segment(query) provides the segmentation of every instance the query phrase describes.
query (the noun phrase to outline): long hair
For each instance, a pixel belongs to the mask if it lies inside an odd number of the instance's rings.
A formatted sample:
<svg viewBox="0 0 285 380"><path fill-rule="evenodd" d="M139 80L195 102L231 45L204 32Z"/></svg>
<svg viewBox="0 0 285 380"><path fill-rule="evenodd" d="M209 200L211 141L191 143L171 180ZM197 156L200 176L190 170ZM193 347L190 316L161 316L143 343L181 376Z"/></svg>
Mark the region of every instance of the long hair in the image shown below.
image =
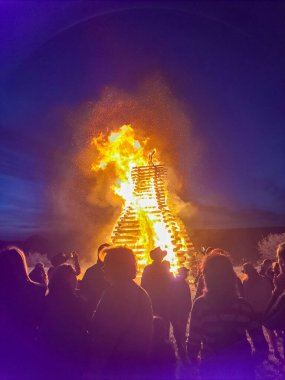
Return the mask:
<svg viewBox="0 0 285 380"><path fill-rule="evenodd" d="M26 258L22 250L14 246L10 246L0 251L0 281L4 283L6 281L16 283L21 283L31 281L29 277L27 267Z"/></svg>
<svg viewBox="0 0 285 380"><path fill-rule="evenodd" d="M204 277L205 287L205 294L221 303L225 302L230 299L237 297L237 278L233 268L233 266L228 255L224 250L218 249L213 249L209 255L205 257L202 266L202 272Z"/></svg>
<svg viewBox="0 0 285 380"><path fill-rule="evenodd" d="M136 260L132 250L125 247L113 247L109 248L106 248L105 253L106 251L106 256L104 260L104 266L108 268L112 275L116 279L124 280L131 279L135 279L137 270L136 264Z"/></svg>
<svg viewBox="0 0 285 380"><path fill-rule="evenodd" d="M76 277L76 273L72 266L68 264L62 264L54 269L54 272L53 272L48 285L49 293L50 294L56 295L57 294L61 294L72 293L75 289L77 281Z"/></svg>

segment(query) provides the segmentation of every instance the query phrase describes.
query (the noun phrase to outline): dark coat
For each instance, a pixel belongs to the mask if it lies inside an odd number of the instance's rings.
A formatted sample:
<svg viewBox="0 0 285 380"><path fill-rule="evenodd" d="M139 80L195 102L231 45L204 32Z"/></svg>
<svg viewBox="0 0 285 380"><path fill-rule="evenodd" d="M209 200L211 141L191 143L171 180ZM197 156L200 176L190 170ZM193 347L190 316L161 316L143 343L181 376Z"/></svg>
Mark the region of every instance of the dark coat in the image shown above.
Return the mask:
<svg viewBox="0 0 285 380"><path fill-rule="evenodd" d="M134 372L142 370L145 365L147 357L151 349L152 331L152 313L151 302L146 292L133 281L127 280L108 288L101 299L95 312L91 324L91 333L93 352L92 362L95 371L102 371L101 375L109 373L112 378L115 374L120 375L123 379L127 379Z"/></svg>
<svg viewBox="0 0 285 380"><path fill-rule="evenodd" d="M152 302L153 311L154 315L160 316L167 321L171 320L170 319L170 313L172 298L171 300L172 286L173 276L167 271L166 267L163 262L154 262L149 265L145 267L142 276L141 282L141 286L146 290L150 297Z"/></svg>
<svg viewBox="0 0 285 380"><path fill-rule="evenodd" d="M87 309L85 301L80 297L72 293L63 292L59 294L49 294L46 298L43 318L39 330L39 347L43 354L42 361L42 366L45 370L46 378L53 377L55 373L60 379L63 374L72 379L82 372L86 363L88 351L88 338L87 331L89 322Z"/></svg>
<svg viewBox="0 0 285 380"><path fill-rule="evenodd" d="M82 296L86 299L89 310L91 315L96 308L105 290L109 287L109 283L105 280L104 274L102 270L103 264L100 260L96 264L87 269L82 280L80 284L80 289Z"/></svg>
<svg viewBox="0 0 285 380"><path fill-rule="evenodd" d="M36 350L36 334L38 325L39 325L43 310L44 297L46 289L43 285L27 281L17 286L11 285L8 291L0 291L0 377L2 377L5 373L15 377L20 376L22 378L30 376L30 370L33 365L34 357Z"/></svg>

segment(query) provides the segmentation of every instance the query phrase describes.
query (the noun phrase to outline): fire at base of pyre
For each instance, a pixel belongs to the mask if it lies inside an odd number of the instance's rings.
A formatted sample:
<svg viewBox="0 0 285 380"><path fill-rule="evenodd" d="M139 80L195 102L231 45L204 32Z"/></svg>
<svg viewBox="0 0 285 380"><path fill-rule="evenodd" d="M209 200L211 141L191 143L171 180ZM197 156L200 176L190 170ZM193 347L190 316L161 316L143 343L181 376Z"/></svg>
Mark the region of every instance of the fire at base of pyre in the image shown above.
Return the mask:
<svg viewBox="0 0 285 380"><path fill-rule="evenodd" d="M131 125L125 125L106 136L101 134L93 139L92 143L97 151L96 158L92 166L93 172L107 171L108 166L112 166L113 184L112 191L122 199L122 211L113 229L111 240L115 246L126 246L132 249L136 255L139 272L149 261L149 252L156 247L160 247L167 252L166 260L170 261L171 269L174 273L181 266L189 267L189 260L194 249L181 220L174 214L167 182L167 168L158 162L154 156L155 151L149 153L146 148L147 140L141 141L135 139L135 132Z"/></svg>

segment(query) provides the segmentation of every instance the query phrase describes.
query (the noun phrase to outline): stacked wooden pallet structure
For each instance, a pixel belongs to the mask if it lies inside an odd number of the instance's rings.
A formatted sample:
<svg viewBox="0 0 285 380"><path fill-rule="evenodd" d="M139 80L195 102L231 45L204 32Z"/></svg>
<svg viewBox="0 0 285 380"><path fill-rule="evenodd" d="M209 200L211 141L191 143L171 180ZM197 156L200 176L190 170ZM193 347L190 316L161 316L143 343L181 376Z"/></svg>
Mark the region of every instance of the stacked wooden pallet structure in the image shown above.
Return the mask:
<svg viewBox="0 0 285 380"><path fill-rule="evenodd" d="M149 251L158 246L167 251L172 267L188 266L189 260L189 256L194 249L189 237L181 220L172 213L171 208L168 189L167 170L164 165L150 163L146 166L133 167L131 174L133 196L131 200L126 202L112 234L112 243L117 246L126 246L132 249L136 255L138 264L139 270L149 262Z"/></svg>

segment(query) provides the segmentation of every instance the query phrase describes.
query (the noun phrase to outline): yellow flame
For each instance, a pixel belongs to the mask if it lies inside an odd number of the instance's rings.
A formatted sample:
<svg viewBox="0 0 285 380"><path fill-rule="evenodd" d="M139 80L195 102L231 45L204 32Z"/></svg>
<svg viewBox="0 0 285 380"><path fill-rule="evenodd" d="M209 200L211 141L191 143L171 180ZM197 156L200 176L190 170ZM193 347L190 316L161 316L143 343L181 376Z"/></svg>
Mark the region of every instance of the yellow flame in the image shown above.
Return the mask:
<svg viewBox="0 0 285 380"><path fill-rule="evenodd" d="M153 179L148 180L146 185L147 191L143 191L138 193L135 190L135 182L132 176L132 169L135 167L146 167L150 165L158 164L158 162L153 163L153 152L150 156L146 147L148 140L140 141L135 138L135 132L131 125L123 125L119 129L112 132L107 136L100 134L91 141L97 151L96 161L92 165L92 172L104 171L110 168L113 176L112 190L116 194L123 200L123 209L120 218L130 214L134 213L139 226L135 228L132 222L125 222L125 230L122 235L115 242L116 245L124 245L124 241L133 241L131 247L137 255L138 265L142 267L149 262L149 251L158 246L167 251L166 259L170 261L171 268L174 272L178 267L177 250L187 253L188 249L187 243L178 220L171 218L171 222L167 223L165 214L161 214L161 206L158 200L155 185ZM164 199L164 211L168 216L169 206L166 192ZM128 239L123 237L128 234ZM136 233L139 229L140 233Z"/></svg>
<svg viewBox="0 0 285 380"><path fill-rule="evenodd" d="M100 133L98 137L93 138L92 143L96 148L98 153L96 163L93 163L91 170L94 171L104 170L110 165L114 167L115 171L115 176L112 188L115 194L119 195L125 201L129 200L132 196L132 188L131 171L134 166L143 166L147 164L147 155L145 152L144 147L148 141L146 140L141 143L135 139L135 134L131 125L123 125L118 130L113 132L107 137Z"/></svg>

